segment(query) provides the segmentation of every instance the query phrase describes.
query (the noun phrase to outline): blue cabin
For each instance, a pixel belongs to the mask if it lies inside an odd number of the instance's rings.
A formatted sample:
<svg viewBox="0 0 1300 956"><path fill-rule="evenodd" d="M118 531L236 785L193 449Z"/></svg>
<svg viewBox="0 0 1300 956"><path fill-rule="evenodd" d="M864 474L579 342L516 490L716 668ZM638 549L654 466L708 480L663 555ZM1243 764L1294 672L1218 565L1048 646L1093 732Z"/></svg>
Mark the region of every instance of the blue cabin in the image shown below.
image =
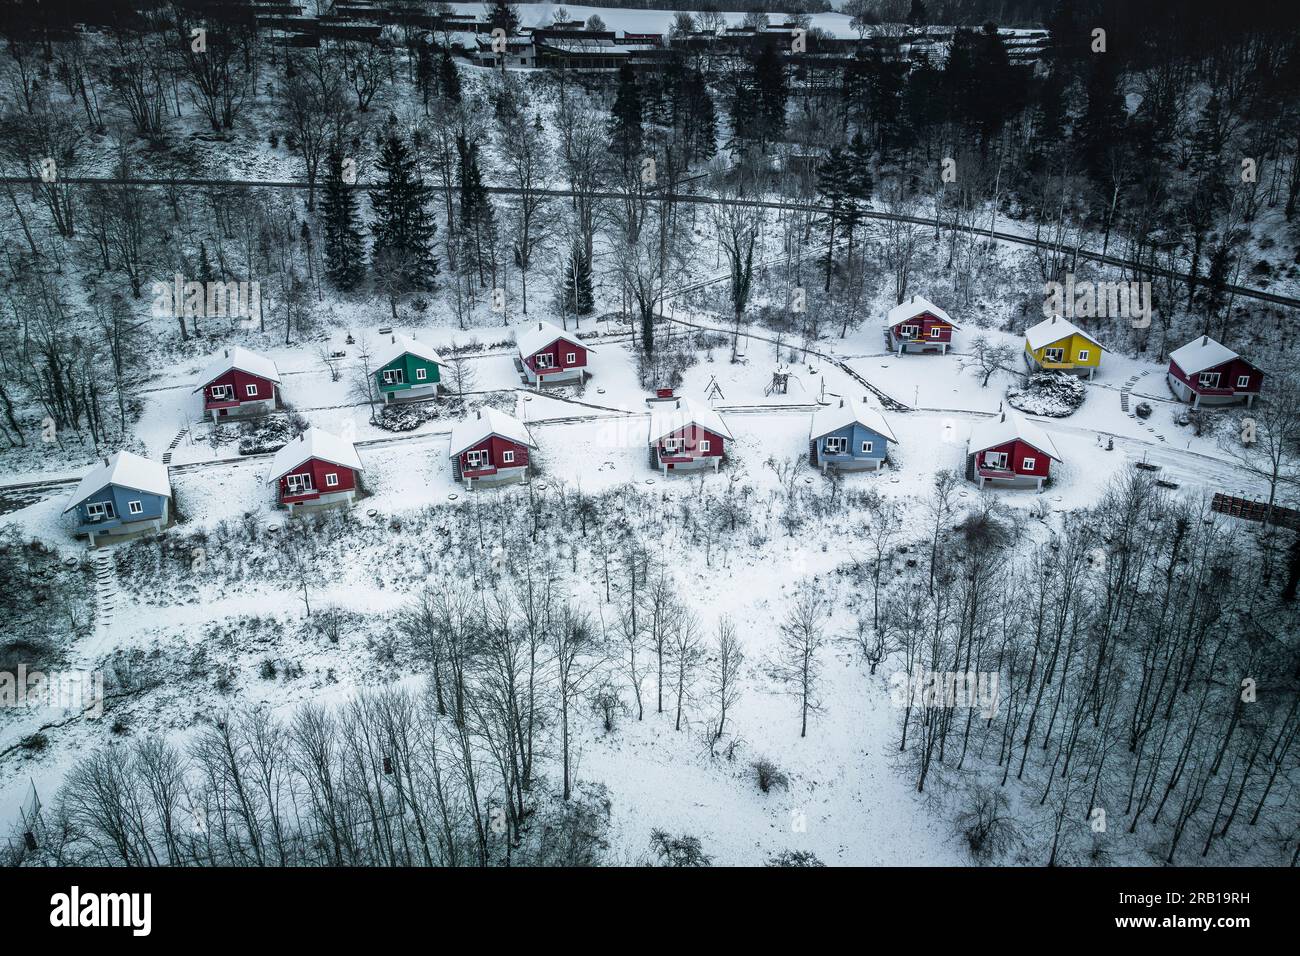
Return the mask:
<svg viewBox="0 0 1300 956"><path fill-rule="evenodd" d="M86 534L92 547L96 546L96 539L123 537L149 530L158 531L168 523L172 493L166 466L127 452L120 452L97 465L81 480L64 513L75 512L77 534Z"/></svg>
<svg viewBox="0 0 1300 956"><path fill-rule="evenodd" d="M876 470L888 457L889 443L898 441L882 415L862 402L841 398L834 404L820 409L814 414L809 438L809 462L824 472L829 468L840 470Z"/></svg>

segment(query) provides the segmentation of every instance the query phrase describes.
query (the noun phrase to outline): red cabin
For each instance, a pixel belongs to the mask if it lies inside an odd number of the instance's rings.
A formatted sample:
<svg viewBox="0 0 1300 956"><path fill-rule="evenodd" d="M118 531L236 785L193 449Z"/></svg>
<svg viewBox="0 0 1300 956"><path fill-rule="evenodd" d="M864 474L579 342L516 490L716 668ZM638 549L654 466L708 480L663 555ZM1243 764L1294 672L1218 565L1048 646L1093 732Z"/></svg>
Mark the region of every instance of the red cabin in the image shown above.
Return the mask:
<svg viewBox="0 0 1300 956"><path fill-rule="evenodd" d="M236 347L227 350L204 371L194 391L202 391L205 417L210 414L213 420L235 414L262 413L274 410L277 402L280 374L274 361L242 347Z"/></svg>
<svg viewBox="0 0 1300 956"><path fill-rule="evenodd" d="M665 475L670 471L697 469L711 466L716 471L726 454L726 444L733 437L720 415L709 406L696 403L686 398L678 398L667 401L657 401L652 405L649 438L650 465Z"/></svg>
<svg viewBox="0 0 1300 956"><path fill-rule="evenodd" d="M1233 351L1205 335L1172 352L1167 377L1170 388L1180 400L1191 402L1194 407L1209 404L1226 404L1245 401L1249 408L1262 389L1263 372Z"/></svg>
<svg viewBox="0 0 1300 956"><path fill-rule="evenodd" d="M588 363L588 353L593 351L578 341L575 336L550 323L540 321L519 330L516 337L519 353L518 364L528 383L534 385L567 381L582 380Z"/></svg>
<svg viewBox="0 0 1300 956"><path fill-rule="evenodd" d="M911 299L895 307L887 314L885 328L887 346L898 353L908 352L938 352L945 354L952 341L954 331L958 329L946 312L922 296L914 295Z"/></svg>
<svg viewBox="0 0 1300 956"><path fill-rule="evenodd" d="M350 502L355 496L362 467L352 443L312 427L283 447L275 456L267 483L276 484L278 501L290 509L304 505L325 505Z"/></svg>
<svg viewBox="0 0 1300 956"><path fill-rule="evenodd" d="M511 480L524 480L530 460L530 450L537 448L525 424L509 415L486 406L477 410L453 428L450 449L453 479L465 482L467 488L473 488L475 483L483 481L499 483Z"/></svg>
<svg viewBox="0 0 1300 956"><path fill-rule="evenodd" d="M975 425L971 431L967 457L967 479L977 482L981 489L989 481L1012 487L1035 486L1039 491L1050 476L1051 462L1062 460L1050 436L1035 424L1013 414L1003 412L995 419Z"/></svg>

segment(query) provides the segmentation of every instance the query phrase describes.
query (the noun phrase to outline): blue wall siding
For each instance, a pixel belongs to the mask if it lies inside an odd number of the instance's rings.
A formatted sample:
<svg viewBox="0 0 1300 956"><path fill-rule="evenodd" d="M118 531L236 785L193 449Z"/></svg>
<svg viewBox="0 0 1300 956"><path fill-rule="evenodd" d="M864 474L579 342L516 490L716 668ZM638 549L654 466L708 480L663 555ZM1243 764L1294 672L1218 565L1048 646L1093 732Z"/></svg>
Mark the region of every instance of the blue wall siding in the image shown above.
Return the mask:
<svg viewBox="0 0 1300 956"><path fill-rule="evenodd" d="M852 459L861 460L884 460L887 456L888 441L882 436L858 423L853 423L817 439L819 460L834 462ZM847 454L828 454L825 450L826 438L843 437L850 439ZM861 446L864 441L872 442L871 452L864 453Z"/></svg>
<svg viewBox="0 0 1300 956"><path fill-rule="evenodd" d="M89 497L78 506L76 514L82 528L109 529L134 522L155 520L164 516L168 500L160 495L109 485ZM105 519L93 522L89 520L87 505L112 500L115 513L114 519ZM136 515L129 514L129 502L140 501L143 511Z"/></svg>

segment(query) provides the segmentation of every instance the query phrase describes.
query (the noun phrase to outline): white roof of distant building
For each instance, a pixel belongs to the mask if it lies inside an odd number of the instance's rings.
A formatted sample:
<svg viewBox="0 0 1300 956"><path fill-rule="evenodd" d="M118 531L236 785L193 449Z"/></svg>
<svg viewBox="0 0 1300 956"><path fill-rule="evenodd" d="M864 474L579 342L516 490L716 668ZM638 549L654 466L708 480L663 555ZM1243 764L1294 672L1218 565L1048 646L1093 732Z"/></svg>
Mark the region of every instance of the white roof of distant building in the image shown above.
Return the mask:
<svg viewBox="0 0 1300 956"><path fill-rule="evenodd" d="M1078 334L1104 351L1104 346L1093 336L1077 327L1064 318L1058 315L1053 316L1037 324L1026 331L1026 340L1032 351L1037 350L1074 334Z"/></svg>
<svg viewBox="0 0 1300 956"><path fill-rule="evenodd" d="M837 403L820 409L813 414L810 438L817 439L855 422L897 444L897 440L885 419L878 411L857 400L843 399Z"/></svg>
<svg viewBox="0 0 1300 956"><path fill-rule="evenodd" d="M581 345L589 351L596 351L578 340L575 335L551 323L538 321L518 328L516 332L516 341L521 355L530 356L545 348L558 339L562 339L575 344Z"/></svg>
<svg viewBox="0 0 1300 956"><path fill-rule="evenodd" d="M161 464L125 451L120 451L94 467L82 479L73 493L65 512L70 511L87 498L108 486L112 485L167 497L172 496L167 467Z"/></svg>
<svg viewBox="0 0 1300 956"><path fill-rule="evenodd" d="M909 300L892 308L887 315L886 324L891 327L901 322L927 312L956 328L956 325L945 311L923 296L913 295Z"/></svg>
<svg viewBox="0 0 1300 956"><path fill-rule="evenodd" d="M709 406L692 400L686 397L657 402L652 405L649 432L649 442L652 443L683 428L692 424L729 439L733 437L718 412Z"/></svg>
<svg viewBox="0 0 1300 956"><path fill-rule="evenodd" d="M968 448L968 452L977 452L1002 445L1014 440L1020 440L1059 461L1063 460L1049 435L1036 424L1010 412L1004 412L989 420L980 422L972 427Z"/></svg>
<svg viewBox="0 0 1300 956"><path fill-rule="evenodd" d="M413 338L398 333L391 336L389 342L381 345L374 360L374 368L379 369L384 367L404 354L410 354L446 368L446 364L441 358L437 352L429 346Z"/></svg>
<svg viewBox="0 0 1300 956"><path fill-rule="evenodd" d="M357 471L363 470L352 442L313 427L304 432L298 437L281 448L275 455L268 478L268 484L274 483L286 474L310 459L318 459Z"/></svg>
<svg viewBox="0 0 1300 956"><path fill-rule="evenodd" d="M1186 375L1191 375L1212 368L1239 357L1237 353L1208 336L1204 335L1173 351L1170 357Z"/></svg>
<svg viewBox="0 0 1300 956"><path fill-rule="evenodd" d="M491 435L495 435L533 448L537 447L524 423L510 415L490 407L484 406L456 424L453 428L451 435L450 456L455 456L479 443Z"/></svg>
<svg viewBox="0 0 1300 956"><path fill-rule="evenodd" d="M270 358L240 346L236 346L226 350L207 367L200 377L193 391L198 391L233 368L258 377L279 383L281 379L276 363Z"/></svg>

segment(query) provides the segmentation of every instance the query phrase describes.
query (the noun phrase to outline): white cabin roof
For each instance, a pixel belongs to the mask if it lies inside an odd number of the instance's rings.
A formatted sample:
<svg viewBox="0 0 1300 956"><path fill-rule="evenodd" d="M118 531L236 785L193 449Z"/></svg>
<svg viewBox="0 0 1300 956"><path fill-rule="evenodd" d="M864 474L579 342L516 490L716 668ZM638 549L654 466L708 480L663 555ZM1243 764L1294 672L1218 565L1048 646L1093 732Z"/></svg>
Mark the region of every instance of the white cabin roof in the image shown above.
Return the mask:
<svg viewBox="0 0 1300 956"><path fill-rule="evenodd" d="M909 300L896 306L889 311L886 318L886 324L890 327L926 312L931 314L954 327L958 328L949 315L942 309L923 296L913 295Z"/></svg>
<svg viewBox="0 0 1300 956"><path fill-rule="evenodd" d="M1063 461L1050 436L1036 424L1010 412L1003 412L991 419L977 423L972 428L967 452L975 453L1005 444L1014 440L1020 440L1059 461Z"/></svg>
<svg viewBox="0 0 1300 956"><path fill-rule="evenodd" d="M518 328L516 332L516 341L521 355L527 357L535 354L559 339L581 346L589 351L595 351L579 340L572 334L551 323L538 321Z"/></svg>
<svg viewBox="0 0 1300 956"><path fill-rule="evenodd" d="M689 425L694 425L729 439L733 437L719 413L709 406L692 400L686 397L657 402L652 405L648 441L652 443Z"/></svg>
<svg viewBox="0 0 1300 956"><path fill-rule="evenodd" d="M437 352L429 346L415 339L398 333L391 336L389 342L381 345L374 360L374 369L381 369L404 354L410 354L440 366L447 367Z"/></svg>
<svg viewBox="0 0 1300 956"><path fill-rule="evenodd" d="M1026 330L1025 337L1031 350L1037 350L1075 334L1079 335L1104 351L1104 346L1094 337L1059 315L1054 315Z"/></svg>
<svg viewBox="0 0 1300 956"><path fill-rule="evenodd" d="M493 435L534 448L537 447L524 423L512 416L490 407L484 406L456 424L451 433L450 455L454 457Z"/></svg>
<svg viewBox="0 0 1300 956"><path fill-rule="evenodd" d="M1204 335L1173 351L1170 357L1186 375L1192 375L1232 360L1238 358L1238 354L1207 335Z"/></svg>
<svg viewBox="0 0 1300 956"><path fill-rule="evenodd" d="M101 461L85 475L76 488L64 513L73 509L87 498L108 486L112 485L171 498L171 490L167 467L159 463L121 450L105 461Z"/></svg>
<svg viewBox="0 0 1300 956"><path fill-rule="evenodd" d="M221 356L214 359L201 375L193 391L200 391L207 385L233 368L279 384L281 380L276 363L268 357L239 346L227 349Z"/></svg>
<svg viewBox="0 0 1300 956"><path fill-rule="evenodd" d="M304 432L277 452L273 461L267 483L273 484L286 474L310 459L318 459L361 472L362 467L354 447L351 442L314 427Z"/></svg>
<svg viewBox="0 0 1300 956"><path fill-rule="evenodd" d="M891 441L897 443L897 439L882 414L862 402L851 399L842 399L835 404L820 409L813 414L810 438L815 440L853 423L857 423Z"/></svg>

